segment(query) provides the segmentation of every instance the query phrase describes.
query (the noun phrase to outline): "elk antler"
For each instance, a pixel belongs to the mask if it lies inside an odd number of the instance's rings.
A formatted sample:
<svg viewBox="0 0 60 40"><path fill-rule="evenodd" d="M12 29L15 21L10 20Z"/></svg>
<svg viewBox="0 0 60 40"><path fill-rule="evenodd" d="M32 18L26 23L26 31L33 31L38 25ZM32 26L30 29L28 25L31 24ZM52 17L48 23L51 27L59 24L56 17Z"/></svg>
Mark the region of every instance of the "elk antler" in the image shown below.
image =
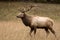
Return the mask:
<svg viewBox="0 0 60 40"><path fill-rule="evenodd" d="M25 13L25 8L23 9L20 10L19 8L18 10L23 13Z"/></svg>
<svg viewBox="0 0 60 40"><path fill-rule="evenodd" d="M36 6L32 6L31 4L30 9L26 10L25 12L29 11L34 7Z"/></svg>
<svg viewBox="0 0 60 40"><path fill-rule="evenodd" d="M31 5L29 9L25 11L25 8L22 10L19 9L20 12L24 13L29 11L34 7L36 7Z"/></svg>

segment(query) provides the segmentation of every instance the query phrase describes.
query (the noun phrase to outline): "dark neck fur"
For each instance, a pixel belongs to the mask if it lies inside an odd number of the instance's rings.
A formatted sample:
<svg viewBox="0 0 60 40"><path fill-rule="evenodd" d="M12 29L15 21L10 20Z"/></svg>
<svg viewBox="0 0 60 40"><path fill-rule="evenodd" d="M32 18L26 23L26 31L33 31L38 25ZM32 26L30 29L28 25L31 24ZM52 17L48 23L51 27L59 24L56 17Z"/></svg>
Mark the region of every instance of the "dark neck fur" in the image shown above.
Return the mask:
<svg viewBox="0 0 60 40"><path fill-rule="evenodd" d="M23 18L21 18L23 23L27 26L29 26L31 22L31 19L32 17L26 14L25 14Z"/></svg>

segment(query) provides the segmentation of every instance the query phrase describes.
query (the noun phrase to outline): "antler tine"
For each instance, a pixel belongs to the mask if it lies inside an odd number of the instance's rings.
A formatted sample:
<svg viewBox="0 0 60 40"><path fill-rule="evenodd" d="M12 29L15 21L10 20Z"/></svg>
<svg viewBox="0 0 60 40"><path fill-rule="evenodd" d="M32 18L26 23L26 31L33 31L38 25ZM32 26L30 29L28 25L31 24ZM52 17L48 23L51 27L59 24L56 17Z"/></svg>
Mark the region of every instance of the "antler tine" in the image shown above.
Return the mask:
<svg viewBox="0 0 60 40"><path fill-rule="evenodd" d="M24 12L26 12L30 10L34 7L36 6L31 5L29 9Z"/></svg>
<svg viewBox="0 0 60 40"><path fill-rule="evenodd" d="M25 13L25 9L19 10L21 9L18 9L20 12Z"/></svg>
<svg viewBox="0 0 60 40"><path fill-rule="evenodd" d="M37 7L37 5L31 5L31 7Z"/></svg>
<svg viewBox="0 0 60 40"><path fill-rule="evenodd" d="M36 6L33 5L32 4L28 10L25 10L25 7L23 10L17 9L21 12L24 13L31 10L31 9Z"/></svg>

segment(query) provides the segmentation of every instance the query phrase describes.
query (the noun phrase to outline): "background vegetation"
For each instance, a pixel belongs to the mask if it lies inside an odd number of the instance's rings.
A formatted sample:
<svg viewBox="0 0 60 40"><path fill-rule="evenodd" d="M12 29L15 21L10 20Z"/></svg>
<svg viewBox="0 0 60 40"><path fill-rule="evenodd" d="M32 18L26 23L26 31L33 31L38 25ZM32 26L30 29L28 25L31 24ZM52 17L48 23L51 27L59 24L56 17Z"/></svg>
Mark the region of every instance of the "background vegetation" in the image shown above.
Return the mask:
<svg viewBox="0 0 60 40"><path fill-rule="evenodd" d="M28 12L26 13L29 14L30 14L42 16L47 16L52 18L56 20L59 20L60 18L60 4L54 4L42 3L36 3L24 2L0 2L0 6L1 4L0 9L0 20L3 21L13 20L17 20L16 17L19 13L20 11L17 10L20 9L24 9L25 7L26 10L31 7L28 6L32 5L36 5L40 7L35 7Z"/></svg>
<svg viewBox="0 0 60 40"><path fill-rule="evenodd" d="M19 1L30 2L36 2L39 3L37 2L42 3L60 3L60 0L0 0L1 1Z"/></svg>

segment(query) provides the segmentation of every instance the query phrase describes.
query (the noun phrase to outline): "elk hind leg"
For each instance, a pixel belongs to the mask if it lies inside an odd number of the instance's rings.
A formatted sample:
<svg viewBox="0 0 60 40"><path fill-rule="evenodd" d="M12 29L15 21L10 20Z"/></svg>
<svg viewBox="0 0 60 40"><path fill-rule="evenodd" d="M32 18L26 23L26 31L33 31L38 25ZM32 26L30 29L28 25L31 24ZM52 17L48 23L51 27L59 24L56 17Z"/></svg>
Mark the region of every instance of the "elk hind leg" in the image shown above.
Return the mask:
<svg viewBox="0 0 60 40"><path fill-rule="evenodd" d="M49 28L49 29L55 36L56 37L55 31L50 27Z"/></svg>

